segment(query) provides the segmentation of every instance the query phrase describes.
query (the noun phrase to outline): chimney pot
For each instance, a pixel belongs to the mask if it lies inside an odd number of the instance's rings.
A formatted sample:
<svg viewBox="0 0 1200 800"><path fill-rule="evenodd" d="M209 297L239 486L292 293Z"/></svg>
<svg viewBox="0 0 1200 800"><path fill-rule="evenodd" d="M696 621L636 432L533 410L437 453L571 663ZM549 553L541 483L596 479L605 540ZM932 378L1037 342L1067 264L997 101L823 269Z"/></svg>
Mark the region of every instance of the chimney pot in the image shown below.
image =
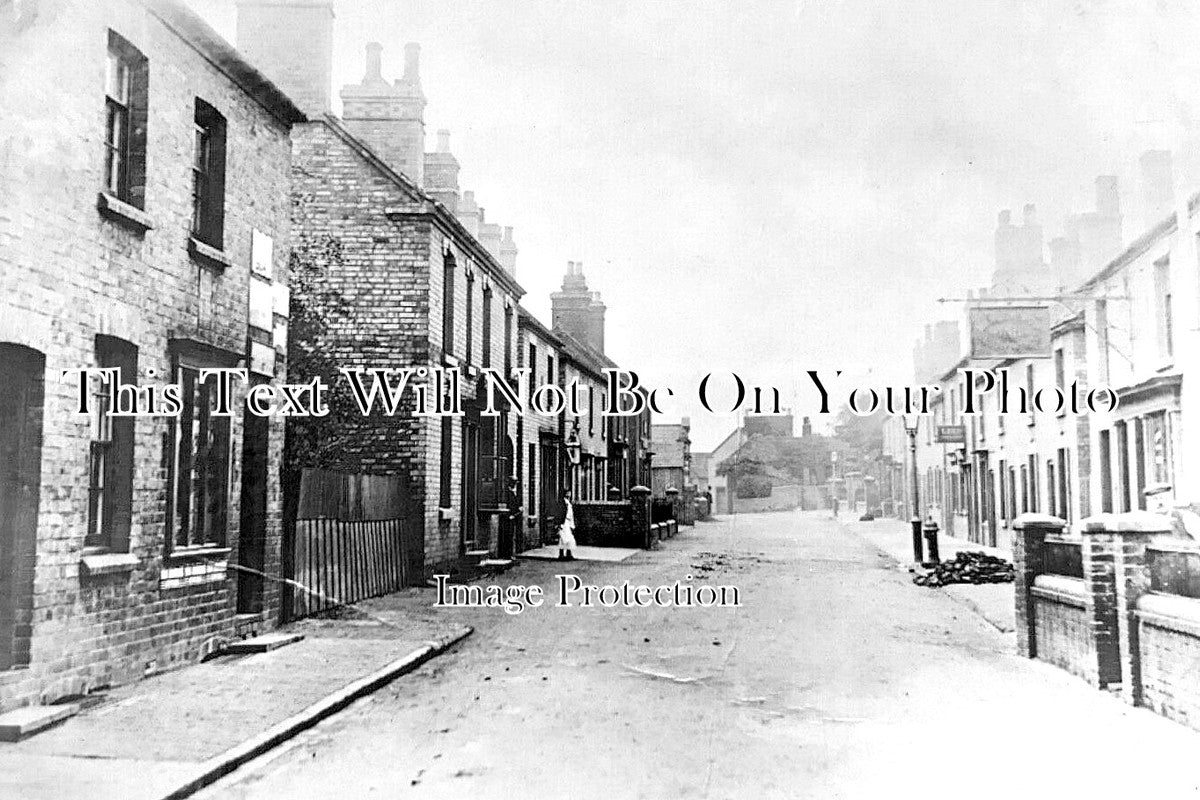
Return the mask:
<svg viewBox="0 0 1200 800"><path fill-rule="evenodd" d="M505 226L504 229L503 240L507 242L513 242L513 232L514 230L513 226Z"/></svg>
<svg viewBox="0 0 1200 800"><path fill-rule="evenodd" d="M1025 204L1023 211L1024 225L1031 225L1036 224L1036 208L1035 204Z"/></svg>
<svg viewBox="0 0 1200 800"><path fill-rule="evenodd" d="M1007 226L1011 224L1011 210L1006 209L999 212L998 219L998 224L1001 226Z"/></svg>
<svg viewBox="0 0 1200 800"><path fill-rule="evenodd" d="M382 80L381 67L381 57L382 45L377 42L370 42L365 47L365 68L364 83L375 81Z"/></svg>
<svg viewBox="0 0 1200 800"><path fill-rule="evenodd" d="M450 131L447 129L439 129L437 136L437 148L439 153L450 153Z"/></svg>
<svg viewBox="0 0 1200 800"><path fill-rule="evenodd" d="M419 43L409 43L405 45L405 62L404 79L406 82L413 83L419 82L419 69L420 47Z"/></svg>

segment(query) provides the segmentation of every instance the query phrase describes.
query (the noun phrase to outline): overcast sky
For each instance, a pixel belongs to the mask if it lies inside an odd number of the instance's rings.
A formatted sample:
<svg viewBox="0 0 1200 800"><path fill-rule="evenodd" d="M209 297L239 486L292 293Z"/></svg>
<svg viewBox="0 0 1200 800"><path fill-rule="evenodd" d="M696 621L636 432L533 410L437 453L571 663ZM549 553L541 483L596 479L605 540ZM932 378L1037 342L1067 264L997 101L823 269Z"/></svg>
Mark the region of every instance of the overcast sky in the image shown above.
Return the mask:
<svg viewBox="0 0 1200 800"><path fill-rule="evenodd" d="M674 415L691 414L695 450L712 448L734 425L732 418L714 418L694 405L695 387L706 371L735 370L753 382L782 389L798 415L816 412L817 395L803 377L805 369L840 369L881 386L911 380L911 348L924 323L957 313L933 300L988 283L993 266L992 239L998 210L1036 202L1047 240L1061 233L1064 213L1091 209L1095 175L1120 175L1127 242L1142 230L1136 158L1150 146L1176 150L1177 174L1195 174L1192 121L1200 94L1200 4L1171 0L1018 1L1014 0L729 0L722 2L571 0L343 0L336 5L334 88L362 79L364 43L383 42L385 78L400 75L404 42L420 41L429 149L438 128L450 128L464 188L474 190L490 221L515 226L525 305L544 320L568 260L581 260L591 288L608 304L608 352L619 363L684 396ZM234 0L192 0L195 7L233 41Z"/></svg>

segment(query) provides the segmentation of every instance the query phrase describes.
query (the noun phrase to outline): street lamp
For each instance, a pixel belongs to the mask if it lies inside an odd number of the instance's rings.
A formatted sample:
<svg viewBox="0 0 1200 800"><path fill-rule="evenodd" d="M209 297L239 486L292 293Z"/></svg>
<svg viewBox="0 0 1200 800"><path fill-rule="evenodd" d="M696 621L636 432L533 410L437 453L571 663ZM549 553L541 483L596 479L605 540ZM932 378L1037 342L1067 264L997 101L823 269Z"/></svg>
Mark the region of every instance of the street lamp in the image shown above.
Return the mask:
<svg viewBox="0 0 1200 800"><path fill-rule="evenodd" d="M581 442L579 438L579 422L577 418L564 444L564 446L571 469L568 478L569 485L574 494L576 480L577 470L581 460Z"/></svg>
<svg viewBox="0 0 1200 800"><path fill-rule="evenodd" d="M919 491L917 465L917 450L916 439L918 431L919 416L904 414L902 418L904 427L909 439L909 445L911 469L911 531L913 558L915 564L921 565L924 560L922 541L922 524L919 512Z"/></svg>

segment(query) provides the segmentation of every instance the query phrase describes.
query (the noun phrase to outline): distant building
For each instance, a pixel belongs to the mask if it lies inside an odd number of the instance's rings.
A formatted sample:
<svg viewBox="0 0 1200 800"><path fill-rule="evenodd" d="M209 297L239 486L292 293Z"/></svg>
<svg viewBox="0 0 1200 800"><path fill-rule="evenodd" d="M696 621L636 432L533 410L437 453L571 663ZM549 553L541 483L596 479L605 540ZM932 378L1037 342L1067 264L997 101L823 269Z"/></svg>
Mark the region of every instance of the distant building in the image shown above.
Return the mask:
<svg viewBox="0 0 1200 800"><path fill-rule="evenodd" d="M762 435L792 437L794 429L794 416L789 413L784 414L747 414L743 420L742 428L747 436Z"/></svg>
<svg viewBox="0 0 1200 800"><path fill-rule="evenodd" d="M664 497L668 489L673 488L682 492L685 487L694 485L691 473L691 461L690 418L684 417L680 423L651 424L651 448L653 452L651 491L654 497Z"/></svg>

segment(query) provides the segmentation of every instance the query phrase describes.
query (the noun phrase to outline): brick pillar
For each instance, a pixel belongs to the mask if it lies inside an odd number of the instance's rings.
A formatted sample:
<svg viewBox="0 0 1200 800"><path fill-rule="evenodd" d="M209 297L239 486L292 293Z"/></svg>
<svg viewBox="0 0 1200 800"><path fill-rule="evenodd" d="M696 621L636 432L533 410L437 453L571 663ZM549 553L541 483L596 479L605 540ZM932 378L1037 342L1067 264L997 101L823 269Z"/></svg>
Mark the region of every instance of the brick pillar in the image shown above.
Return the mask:
<svg viewBox="0 0 1200 800"><path fill-rule="evenodd" d="M1136 613L1137 601L1150 589L1150 575L1146 558L1147 546L1155 536L1170 534L1172 529L1170 517L1144 511L1138 511L1110 516L1109 520L1114 542L1116 589L1116 608L1122 692L1123 699L1131 705L1140 705L1142 697L1139 634Z"/></svg>
<svg viewBox="0 0 1200 800"><path fill-rule="evenodd" d="M679 521L681 517L681 503L679 490L673 486L665 490L667 500L671 503L672 513L673 520Z"/></svg>
<svg viewBox="0 0 1200 800"><path fill-rule="evenodd" d="M651 490L645 486L637 485L629 490L631 506L631 522L636 539L641 542L644 549L653 549L655 543L651 537Z"/></svg>
<svg viewBox="0 0 1200 800"><path fill-rule="evenodd" d="M1057 517L1041 514L1027 513L1019 516L1014 520L1013 555L1015 577L1014 584L1015 611L1018 655L1030 658L1036 658L1036 636L1032 590L1034 579L1044 571L1044 543L1047 535L1061 535L1066 525L1065 521Z"/></svg>
<svg viewBox="0 0 1200 800"><path fill-rule="evenodd" d="M1096 659L1095 670L1096 685L1101 688L1122 682L1118 636L1117 588L1115 558L1117 540L1111 529L1111 515L1101 515L1083 520L1080 525L1082 542L1082 565L1085 594L1085 612L1093 639Z"/></svg>
<svg viewBox="0 0 1200 800"><path fill-rule="evenodd" d="M680 523L691 526L695 524L696 518L695 502L696 498L696 488L691 486L685 486L680 493Z"/></svg>

